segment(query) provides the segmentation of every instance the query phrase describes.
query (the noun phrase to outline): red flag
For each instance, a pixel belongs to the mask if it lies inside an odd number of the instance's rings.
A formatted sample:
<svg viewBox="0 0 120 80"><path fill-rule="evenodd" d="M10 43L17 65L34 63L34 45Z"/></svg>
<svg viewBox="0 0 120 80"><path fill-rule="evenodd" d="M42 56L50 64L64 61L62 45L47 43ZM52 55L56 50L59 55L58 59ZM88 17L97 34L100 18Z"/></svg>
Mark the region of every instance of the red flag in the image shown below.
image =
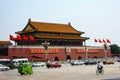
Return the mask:
<svg viewBox="0 0 120 80"><path fill-rule="evenodd" d="M35 40L33 36L31 34L30 36L30 40L33 41Z"/></svg>
<svg viewBox="0 0 120 80"><path fill-rule="evenodd" d="M112 42L108 39L106 39L107 43L111 43Z"/></svg>
<svg viewBox="0 0 120 80"><path fill-rule="evenodd" d="M97 39L94 39L94 42L98 42Z"/></svg>
<svg viewBox="0 0 120 80"><path fill-rule="evenodd" d="M9 39L11 40L15 40L15 38L11 35L9 35Z"/></svg>
<svg viewBox="0 0 120 80"><path fill-rule="evenodd" d="M28 37L27 36L23 36L23 40L26 41L28 41Z"/></svg>
<svg viewBox="0 0 120 80"><path fill-rule="evenodd" d="M103 38L103 42L106 43L106 42Z"/></svg>
<svg viewBox="0 0 120 80"><path fill-rule="evenodd" d="M20 35L17 35L17 40L21 41L22 39Z"/></svg>
<svg viewBox="0 0 120 80"><path fill-rule="evenodd" d="M99 42L102 43L102 42L99 38Z"/></svg>

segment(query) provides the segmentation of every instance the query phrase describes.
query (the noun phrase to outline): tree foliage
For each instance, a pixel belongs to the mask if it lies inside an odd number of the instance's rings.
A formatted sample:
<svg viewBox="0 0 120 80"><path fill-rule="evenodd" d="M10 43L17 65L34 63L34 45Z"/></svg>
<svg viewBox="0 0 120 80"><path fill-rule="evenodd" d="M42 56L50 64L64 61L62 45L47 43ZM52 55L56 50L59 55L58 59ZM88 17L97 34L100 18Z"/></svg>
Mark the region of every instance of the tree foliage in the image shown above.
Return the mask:
<svg viewBox="0 0 120 80"><path fill-rule="evenodd" d="M111 46L110 44L111 53L114 54L120 54L120 47L116 44L112 44Z"/></svg>

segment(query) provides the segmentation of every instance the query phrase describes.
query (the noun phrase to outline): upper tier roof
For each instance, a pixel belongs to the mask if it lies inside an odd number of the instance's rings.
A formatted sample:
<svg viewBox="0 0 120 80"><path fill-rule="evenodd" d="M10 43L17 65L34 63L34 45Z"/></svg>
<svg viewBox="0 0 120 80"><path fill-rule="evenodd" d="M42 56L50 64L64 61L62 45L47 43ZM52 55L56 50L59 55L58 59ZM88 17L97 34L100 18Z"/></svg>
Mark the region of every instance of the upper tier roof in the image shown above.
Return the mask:
<svg viewBox="0 0 120 80"><path fill-rule="evenodd" d="M50 23L41 22L31 21L29 18L29 21L27 25L22 31L16 32L17 33L21 33L30 32L32 31L30 30L26 30L27 26L29 25L35 30L31 30L33 31L46 32L50 32L63 33L69 33L78 34L82 34L85 32L78 31L72 27L70 23L66 24L62 24Z"/></svg>

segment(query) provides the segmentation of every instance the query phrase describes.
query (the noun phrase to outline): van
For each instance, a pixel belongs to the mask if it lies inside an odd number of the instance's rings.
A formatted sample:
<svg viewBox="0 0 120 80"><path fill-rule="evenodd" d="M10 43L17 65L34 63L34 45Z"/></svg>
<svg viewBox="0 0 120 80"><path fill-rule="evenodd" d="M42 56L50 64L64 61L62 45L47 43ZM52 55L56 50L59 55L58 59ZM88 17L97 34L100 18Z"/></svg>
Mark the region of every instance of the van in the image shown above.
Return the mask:
<svg viewBox="0 0 120 80"><path fill-rule="evenodd" d="M16 68L17 66L18 68L19 64L24 63L28 63L28 58L17 58L19 59L14 59L13 58L12 63Z"/></svg>

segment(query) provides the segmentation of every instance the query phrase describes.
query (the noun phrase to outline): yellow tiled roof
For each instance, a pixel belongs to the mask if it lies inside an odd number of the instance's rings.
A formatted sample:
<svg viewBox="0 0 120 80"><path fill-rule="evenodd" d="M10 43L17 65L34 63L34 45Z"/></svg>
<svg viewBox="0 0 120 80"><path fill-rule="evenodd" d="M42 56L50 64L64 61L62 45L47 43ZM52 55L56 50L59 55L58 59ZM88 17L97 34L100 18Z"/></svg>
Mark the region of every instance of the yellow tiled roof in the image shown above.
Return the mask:
<svg viewBox="0 0 120 80"><path fill-rule="evenodd" d="M73 28L70 24L60 24L50 23L38 22L30 21L31 26L34 28L35 28L35 30L43 32L52 32L65 33L70 33L81 34L85 32L83 32L77 31L77 30Z"/></svg>

